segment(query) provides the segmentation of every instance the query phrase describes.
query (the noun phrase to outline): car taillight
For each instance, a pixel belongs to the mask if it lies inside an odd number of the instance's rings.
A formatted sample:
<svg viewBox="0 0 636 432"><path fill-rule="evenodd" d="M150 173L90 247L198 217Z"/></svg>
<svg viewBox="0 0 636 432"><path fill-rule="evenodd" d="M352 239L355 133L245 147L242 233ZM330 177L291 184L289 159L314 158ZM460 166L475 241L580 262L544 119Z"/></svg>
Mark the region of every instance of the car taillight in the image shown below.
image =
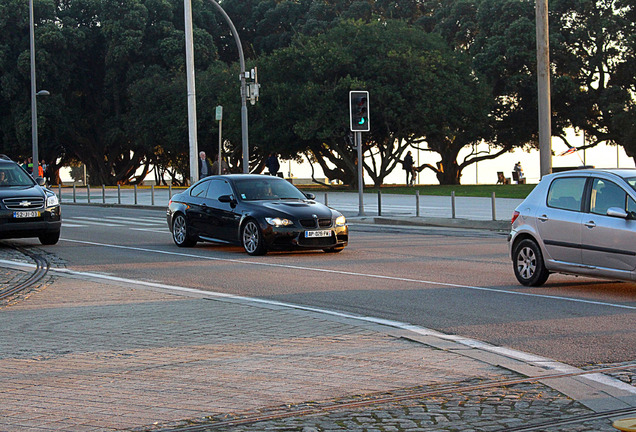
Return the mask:
<svg viewBox="0 0 636 432"><path fill-rule="evenodd" d="M516 211L514 211L512 215L511 224L515 224L514 223L519 216L520 214L520 212Z"/></svg>

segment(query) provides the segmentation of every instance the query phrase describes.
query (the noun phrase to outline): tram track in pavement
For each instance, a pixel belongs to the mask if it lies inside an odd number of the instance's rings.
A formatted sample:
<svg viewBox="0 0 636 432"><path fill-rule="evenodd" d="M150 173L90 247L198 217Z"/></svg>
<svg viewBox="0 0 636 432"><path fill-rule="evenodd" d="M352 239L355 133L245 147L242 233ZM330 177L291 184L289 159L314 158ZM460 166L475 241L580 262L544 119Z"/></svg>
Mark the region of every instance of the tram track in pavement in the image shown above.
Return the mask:
<svg viewBox="0 0 636 432"><path fill-rule="evenodd" d="M33 261L36 267L34 271L25 279L12 286L9 286L0 290L0 300L6 300L30 288L39 282L48 274L50 267L50 262L45 256L32 252L25 248L14 245L7 245L10 247Z"/></svg>
<svg viewBox="0 0 636 432"><path fill-rule="evenodd" d="M423 390L408 391L403 394L391 395L367 396L366 400L360 400L348 402L333 402L295 409L288 407L284 410L274 409L271 413L247 414L242 415L237 414L235 418L217 421L211 420L205 423L186 426L164 428L152 431L159 432L202 432L231 427L246 426L263 422L281 420L292 418L325 415L331 412L357 409L401 402L417 399L431 398L450 394L493 389L521 384L536 384L546 380L557 379L618 371L636 368L636 363L631 363L626 365L596 368L573 372L549 374L538 376L482 382L477 384L451 385L429 390ZM626 408L609 410L565 417L540 423L514 427L515 432L547 431L551 427L564 426L615 417L636 414L636 406ZM495 432L509 432L511 429L502 429Z"/></svg>

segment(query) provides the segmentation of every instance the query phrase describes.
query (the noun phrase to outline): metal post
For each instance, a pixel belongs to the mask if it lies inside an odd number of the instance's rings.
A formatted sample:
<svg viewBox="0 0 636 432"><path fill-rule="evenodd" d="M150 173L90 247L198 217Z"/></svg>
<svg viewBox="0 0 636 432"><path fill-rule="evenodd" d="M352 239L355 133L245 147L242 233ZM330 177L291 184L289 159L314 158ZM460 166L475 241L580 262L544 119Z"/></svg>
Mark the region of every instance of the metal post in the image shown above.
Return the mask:
<svg viewBox="0 0 636 432"><path fill-rule="evenodd" d="M419 217L420 215L420 194L419 190L417 190L415 191L416 203L416 217Z"/></svg>
<svg viewBox="0 0 636 432"><path fill-rule="evenodd" d="M357 150L358 162L358 183L359 205L359 211L358 216L365 216L364 210L363 195L364 184L363 177L363 158L362 145L361 132L355 132L355 138Z"/></svg>
<svg viewBox="0 0 636 432"><path fill-rule="evenodd" d="M186 49L186 66L187 88L188 118L189 146L190 181L193 185L198 179L198 153L197 130L196 103L195 73L194 64L193 32L192 27L192 11L191 0L184 0L185 35Z"/></svg>
<svg viewBox="0 0 636 432"><path fill-rule="evenodd" d="M151 205L154 206L155 204L154 187L154 185L151 185Z"/></svg>
<svg viewBox="0 0 636 432"><path fill-rule="evenodd" d="M381 198L381 191L382 190L378 189L378 216L380 216L382 215Z"/></svg>
<svg viewBox="0 0 636 432"><path fill-rule="evenodd" d="M105 190L105 185L102 184L102 200L104 204L106 203Z"/></svg>
<svg viewBox="0 0 636 432"><path fill-rule="evenodd" d="M31 108L32 130L32 151L33 167L32 176L36 179L38 171L37 170L39 158L38 151L37 116L36 83L35 60L34 20L33 0L29 0L29 14L30 36L30 56L31 78Z"/></svg>
<svg viewBox="0 0 636 432"><path fill-rule="evenodd" d="M245 63L242 45L237 31L233 23L230 18L220 5L215 0L210 0L214 6L218 9L225 19L230 27L236 43L239 55L240 67L241 73L240 77L241 83L241 119L242 141L243 163L243 173L249 173L249 157L248 134L248 121L246 99L247 93L246 88Z"/></svg>
<svg viewBox="0 0 636 432"><path fill-rule="evenodd" d="M452 218L455 219L456 217L455 198L455 191L452 191L451 194L451 202L452 214Z"/></svg>
<svg viewBox="0 0 636 432"><path fill-rule="evenodd" d="M136 205L138 204L137 193L137 186L135 183L134 188L134 204Z"/></svg>
<svg viewBox="0 0 636 432"><path fill-rule="evenodd" d="M90 186L87 182L86 186L87 194L87 201L90 205L91 202L90 193Z"/></svg>
<svg viewBox="0 0 636 432"><path fill-rule="evenodd" d="M73 184L73 202L76 203L76 186L77 185Z"/></svg>
<svg viewBox="0 0 636 432"><path fill-rule="evenodd" d="M168 187L169 197L168 197L170 201L172 197L172 187L171 183Z"/></svg>
<svg viewBox="0 0 636 432"><path fill-rule="evenodd" d="M118 204L121 204L121 187L118 183L117 187L118 193Z"/></svg>
<svg viewBox="0 0 636 432"><path fill-rule="evenodd" d="M61 181L59 185L58 183L58 193L59 201L61 204L62 200L62 188Z"/></svg>
<svg viewBox="0 0 636 432"><path fill-rule="evenodd" d="M324 202L325 206L328 206L328 193L325 192L324 197Z"/></svg>
<svg viewBox="0 0 636 432"><path fill-rule="evenodd" d="M492 203L492 220L495 221L496 219L496 205L495 196L495 192L492 192L492 199L491 197Z"/></svg>
<svg viewBox="0 0 636 432"><path fill-rule="evenodd" d="M540 173L542 177L551 173L552 169L551 140L551 117L550 84L549 37L548 24L548 0L536 0L536 29L537 51L537 71L538 93L539 148L540 152Z"/></svg>

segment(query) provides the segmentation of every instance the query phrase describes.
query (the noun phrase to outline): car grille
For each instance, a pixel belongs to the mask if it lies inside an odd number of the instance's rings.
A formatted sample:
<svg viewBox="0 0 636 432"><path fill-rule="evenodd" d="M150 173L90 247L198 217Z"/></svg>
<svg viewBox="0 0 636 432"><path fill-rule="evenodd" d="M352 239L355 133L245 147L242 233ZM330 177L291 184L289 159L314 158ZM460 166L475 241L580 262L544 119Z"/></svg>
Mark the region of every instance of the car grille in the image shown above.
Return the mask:
<svg viewBox="0 0 636 432"><path fill-rule="evenodd" d="M5 205L7 209L14 210L29 210L43 208L44 206L44 199L40 197L33 197L29 198L7 198L3 200L3 204Z"/></svg>
<svg viewBox="0 0 636 432"><path fill-rule="evenodd" d="M306 219L302 219L300 220L300 224L305 228L327 228L331 227L333 221L329 218L321 218L319 219Z"/></svg>
<svg viewBox="0 0 636 432"><path fill-rule="evenodd" d="M301 236L298 241L298 245L306 247L330 247L336 245L336 239L333 235L329 237L315 238L305 238Z"/></svg>

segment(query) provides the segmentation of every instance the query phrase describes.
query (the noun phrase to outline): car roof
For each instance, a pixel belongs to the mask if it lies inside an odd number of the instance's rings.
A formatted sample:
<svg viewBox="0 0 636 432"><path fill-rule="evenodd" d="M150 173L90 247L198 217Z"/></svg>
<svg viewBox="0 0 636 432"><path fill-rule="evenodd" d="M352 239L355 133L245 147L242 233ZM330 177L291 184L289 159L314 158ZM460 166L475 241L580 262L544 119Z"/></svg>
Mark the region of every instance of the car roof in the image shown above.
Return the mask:
<svg viewBox="0 0 636 432"><path fill-rule="evenodd" d="M624 179L636 177L636 168L596 168L594 169L574 169L565 171L561 171L557 173L553 173L548 177L552 178L561 176L580 175L595 175L603 173L613 175L620 177Z"/></svg>

